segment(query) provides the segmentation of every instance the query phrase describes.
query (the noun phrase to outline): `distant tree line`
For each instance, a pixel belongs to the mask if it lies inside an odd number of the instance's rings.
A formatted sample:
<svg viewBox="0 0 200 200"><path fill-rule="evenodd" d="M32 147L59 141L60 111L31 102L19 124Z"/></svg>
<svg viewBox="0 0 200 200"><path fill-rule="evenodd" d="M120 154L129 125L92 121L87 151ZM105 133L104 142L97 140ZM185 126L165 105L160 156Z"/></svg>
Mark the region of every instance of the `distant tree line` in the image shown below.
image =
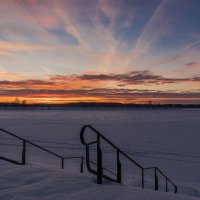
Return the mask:
<svg viewBox="0 0 200 200"><path fill-rule="evenodd" d="M63 107L65 108L69 107L74 108L72 107L79 108L156 108L154 109L159 108L200 108L200 104L154 104L147 102L149 103L143 104L135 104L111 103L107 103L89 102L69 103L59 104L43 104L45 103L38 104L40 103L34 104L27 104L26 101L16 101L12 103L0 103L0 107L6 107L4 108L11 107L28 107L26 108L33 107L40 108L44 107L49 108L54 107L54 108L58 107L59 108Z"/></svg>

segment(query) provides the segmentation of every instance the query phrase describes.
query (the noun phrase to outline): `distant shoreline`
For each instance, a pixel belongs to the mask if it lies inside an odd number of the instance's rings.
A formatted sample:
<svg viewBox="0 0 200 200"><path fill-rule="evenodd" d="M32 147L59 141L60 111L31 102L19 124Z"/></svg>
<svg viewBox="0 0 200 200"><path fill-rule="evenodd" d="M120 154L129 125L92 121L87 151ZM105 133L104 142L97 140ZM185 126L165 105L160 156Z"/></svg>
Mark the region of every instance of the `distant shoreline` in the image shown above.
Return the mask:
<svg viewBox="0 0 200 200"><path fill-rule="evenodd" d="M28 104L8 103L0 103L0 110L22 110L20 109L27 110L39 110L37 109L44 110L139 110L137 109L142 110L151 109L155 110L160 109L158 110L169 109L173 109L194 108L200 108L200 104L131 104L111 103L89 103L85 102L83 103L78 103L58 104Z"/></svg>

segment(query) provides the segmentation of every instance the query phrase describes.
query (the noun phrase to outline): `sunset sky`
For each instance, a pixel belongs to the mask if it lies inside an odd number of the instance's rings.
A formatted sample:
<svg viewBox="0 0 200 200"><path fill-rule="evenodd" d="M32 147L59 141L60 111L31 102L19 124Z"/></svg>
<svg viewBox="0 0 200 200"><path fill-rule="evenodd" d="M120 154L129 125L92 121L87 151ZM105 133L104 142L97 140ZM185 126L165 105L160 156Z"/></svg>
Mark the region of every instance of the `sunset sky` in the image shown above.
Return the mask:
<svg viewBox="0 0 200 200"><path fill-rule="evenodd" d="M0 0L0 102L11 102L18 98L29 103L56 103L88 101L105 102L140 103L151 101L158 103L200 103L200 0L194 0Z"/></svg>

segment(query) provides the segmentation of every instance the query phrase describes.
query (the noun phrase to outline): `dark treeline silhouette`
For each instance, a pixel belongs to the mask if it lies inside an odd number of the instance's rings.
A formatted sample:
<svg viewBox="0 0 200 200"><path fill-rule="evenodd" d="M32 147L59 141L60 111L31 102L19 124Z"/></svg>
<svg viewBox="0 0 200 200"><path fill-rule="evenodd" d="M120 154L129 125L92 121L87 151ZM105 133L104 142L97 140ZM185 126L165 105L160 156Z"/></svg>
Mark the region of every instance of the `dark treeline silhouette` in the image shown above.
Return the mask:
<svg viewBox="0 0 200 200"><path fill-rule="evenodd" d="M89 102L82 102L74 103L56 104L38 104L40 103L34 104L27 104L19 103L13 102L15 103L0 103L0 107L5 108L5 109L10 107L15 108L13 107L21 108L19 107L26 108L43 108L41 107L49 108L50 110L51 106L53 108L128 108L156 108L162 108L160 109L169 108L200 108L200 104L154 104L150 103L142 104L133 104L115 103L107 103Z"/></svg>

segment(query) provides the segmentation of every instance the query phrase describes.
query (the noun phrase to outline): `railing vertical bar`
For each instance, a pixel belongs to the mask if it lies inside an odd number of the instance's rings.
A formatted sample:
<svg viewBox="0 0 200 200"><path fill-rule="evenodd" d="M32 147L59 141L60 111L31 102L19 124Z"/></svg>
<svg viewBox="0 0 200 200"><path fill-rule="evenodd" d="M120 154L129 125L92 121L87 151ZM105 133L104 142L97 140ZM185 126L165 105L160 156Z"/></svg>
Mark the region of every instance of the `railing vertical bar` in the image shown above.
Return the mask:
<svg viewBox="0 0 200 200"><path fill-rule="evenodd" d="M174 185L175 189L174 192L177 193L177 187L178 186Z"/></svg>
<svg viewBox="0 0 200 200"><path fill-rule="evenodd" d="M154 170L155 180L155 190L158 190L158 179L157 172L157 168L155 166Z"/></svg>
<svg viewBox="0 0 200 200"><path fill-rule="evenodd" d="M23 144L22 157L22 165L25 165L26 163L26 142L27 141L23 140Z"/></svg>
<svg viewBox="0 0 200 200"><path fill-rule="evenodd" d="M144 169L142 167L142 188L144 188Z"/></svg>
<svg viewBox="0 0 200 200"><path fill-rule="evenodd" d="M62 156L61 161L61 169L64 169L64 158Z"/></svg>
<svg viewBox="0 0 200 200"><path fill-rule="evenodd" d="M166 192L168 192L168 181L166 177Z"/></svg>
<svg viewBox="0 0 200 200"><path fill-rule="evenodd" d="M117 149L117 182L120 183L121 183L122 179L121 170L121 165L119 152Z"/></svg>
<svg viewBox="0 0 200 200"><path fill-rule="evenodd" d="M81 162L80 169L80 173L83 173L83 157L81 157Z"/></svg>
<svg viewBox="0 0 200 200"><path fill-rule="evenodd" d="M98 133L97 135L97 182L98 184L102 184L103 169L102 166L102 152L100 146L100 137Z"/></svg>

